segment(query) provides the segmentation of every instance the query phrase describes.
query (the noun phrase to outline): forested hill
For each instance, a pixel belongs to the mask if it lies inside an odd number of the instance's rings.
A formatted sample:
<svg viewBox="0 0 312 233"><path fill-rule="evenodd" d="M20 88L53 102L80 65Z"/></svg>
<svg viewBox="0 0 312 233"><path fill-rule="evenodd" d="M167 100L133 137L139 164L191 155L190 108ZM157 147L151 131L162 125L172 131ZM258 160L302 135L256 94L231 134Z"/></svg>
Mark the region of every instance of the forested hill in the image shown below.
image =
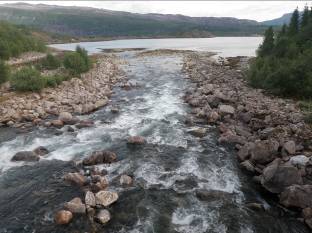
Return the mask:
<svg viewBox="0 0 312 233"><path fill-rule="evenodd" d="M242 35L253 35L262 33L265 27L255 21L224 17L220 18L216 17L191 17L180 15L140 14L83 7L50 6L41 4L35 5L20 3L16 4L6 4L0 5L0 20L6 20L13 23L27 25L47 32L73 36L90 36L121 37L203 37L229 35L235 36Z"/></svg>

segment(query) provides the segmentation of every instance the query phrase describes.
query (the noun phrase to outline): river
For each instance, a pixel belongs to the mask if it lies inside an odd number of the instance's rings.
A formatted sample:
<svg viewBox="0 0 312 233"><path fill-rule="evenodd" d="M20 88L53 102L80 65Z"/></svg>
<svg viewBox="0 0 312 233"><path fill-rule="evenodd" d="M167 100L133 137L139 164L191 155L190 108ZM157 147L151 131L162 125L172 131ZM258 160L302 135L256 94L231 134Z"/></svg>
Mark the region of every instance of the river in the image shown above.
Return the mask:
<svg viewBox="0 0 312 233"><path fill-rule="evenodd" d="M251 233L280 233L307 232L305 226L289 215L283 215L275 203L261 194L246 175L241 173L234 153L231 148L220 146L217 142L217 130L213 127L207 127L209 133L204 138L198 139L187 132L191 129L184 124L187 113L192 110L183 102L182 96L189 86L193 85L182 72L182 55L166 55L137 57L135 52L126 52L119 55L129 63L122 66L127 78L138 83L139 87L127 90L116 87L109 105L91 114L80 117L95 120L95 127L80 129L74 132L41 128L35 129L31 132L17 135L9 138L1 137L0 157L0 166L3 171L0 177L0 232L83 232L88 230L88 223L83 217L77 218L67 227L56 226L53 222L53 213L65 202L76 196L79 191L63 182L60 178L62 174L72 169L72 165L68 161L79 160L93 150L108 149L117 153L118 161L110 165L102 165L109 171L110 189L118 191L120 198L110 209L113 219L98 232L121 233ZM10 159L16 151L35 149L38 145L47 147L50 152L41 162L29 165L10 163ZM121 188L113 182L121 174L128 174L134 176L135 184L132 188ZM133 148L127 146L126 139L130 135L143 135L148 142L145 146ZM254 211L244 205L251 202L262 202L268 211ZM203 189L212 195L209 200L202 200L197 197L196 192ZM111 114L110 106L118 106L120 110L119 114Z"/></svg>

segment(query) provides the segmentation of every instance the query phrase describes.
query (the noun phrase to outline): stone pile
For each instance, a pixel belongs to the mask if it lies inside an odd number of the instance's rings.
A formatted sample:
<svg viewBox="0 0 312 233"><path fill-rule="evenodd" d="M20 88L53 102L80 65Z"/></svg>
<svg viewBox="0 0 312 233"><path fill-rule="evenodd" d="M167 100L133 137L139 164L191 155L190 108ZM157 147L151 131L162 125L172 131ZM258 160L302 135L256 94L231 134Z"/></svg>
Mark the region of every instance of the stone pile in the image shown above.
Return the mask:
<svg viewBox="0 0 312 233"><path fill-rule="evenodd" d="M191 117L187 121L188 125L194 123L215 124L218 128L220 133L219 142L233 144L237 150L237 156L242 168L252 175L254 181L260 184L271 193L279 195L280 203L286 207L301 209L303 219L311 229L312 227L312 139L311 127L304 122L304 116L295 101L269 96L262 91L248 86L242 71L238 69L238 65L234 68L224 64L219 64L209 57L200 53L195 53L185 56L183 69L196 86L186 92L185 101L193 108Z"/></svg>

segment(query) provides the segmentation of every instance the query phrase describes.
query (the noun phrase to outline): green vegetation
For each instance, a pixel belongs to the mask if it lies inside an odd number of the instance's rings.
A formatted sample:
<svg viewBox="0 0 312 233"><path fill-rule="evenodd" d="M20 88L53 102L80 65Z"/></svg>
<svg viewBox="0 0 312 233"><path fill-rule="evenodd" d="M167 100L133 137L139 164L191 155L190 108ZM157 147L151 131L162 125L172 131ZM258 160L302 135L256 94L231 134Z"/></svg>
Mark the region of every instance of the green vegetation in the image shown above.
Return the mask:
<svg viewBox="0 0 312 233"><path fill-rule="evenodd" d="M66 54L65 53L64 62L64 67L69 70L72 74L80 74L84 72L87 72L91 67L91 61L89 58L86 50L78 46L77 47L75 52L70 52Z"/></svg>
<svg viewBox="0 0 312 233"><path fill-rule="evenodd" d="M3 21L0 21L0 59L8 60L11 57L15 57L19 55L24 52L33 51L45 51L46 47L41 41L32 36L31 32L24 27L20 27L12 25Z"/></svg>
<svg viewBox="0 0 312 233"><path fill-rule="evenodd" d="M75 52L70 52L65 55L63 63L65 70L63 68L63 74L58 74L54 75L46 76L41 75L38 69L48 69L50 70L58 68L62 66L62 63L60 59L50 54L35 68L34 67L26 66L12 74L10 81L13 88L18 91L39 91L46 87L55 87L62 83L63 81L68 80L74 76L71 75L78 75L84 72L87 72L91 67L91 61L88 55L86 50L78 46ZM1 66L1 62L0 65L0 76L1 74Z"/></svg>
<svg viewBox="0 0 312 233"><path fill-rule="evenodd" d="M60 67L61 65L61 60L55 56L54 57L51 53L47 54L46 58L43 60L41 64L42 68L44 68L50 70L56 69Z"/></svg>
<svg viewBox="0 0 312 233"><path fill-rule="evenodd" d="M291 18L289 25L284 25L280 31L275 33L271 27L266 30L264 39L257 52L257 56L252 63L249 70L248 77L251 85L258 88L266 89L275 94L302 99L310 99L312 96L312 68L311 64L312 58L312 11L305 7L302 17L299 17L298 9L295 10Z"/></svg>
<svg viewBox="0 0 312 233"><path fill-rule="evenodd" d="M19 70L13 74L10 81L13 88L18 91L39 91L43 88L44 88L46 84L46 80L41 76L39 71L31 67L24 67Z"/></svg>
<svg viewBox="0 0 312 233"><path fill-rule="evenodd" d="M1 84L5 82L9 79L9 72L10 74L9 70L10 71L8 66L7 66L3 60L0 60L0 84Z"/></svg>

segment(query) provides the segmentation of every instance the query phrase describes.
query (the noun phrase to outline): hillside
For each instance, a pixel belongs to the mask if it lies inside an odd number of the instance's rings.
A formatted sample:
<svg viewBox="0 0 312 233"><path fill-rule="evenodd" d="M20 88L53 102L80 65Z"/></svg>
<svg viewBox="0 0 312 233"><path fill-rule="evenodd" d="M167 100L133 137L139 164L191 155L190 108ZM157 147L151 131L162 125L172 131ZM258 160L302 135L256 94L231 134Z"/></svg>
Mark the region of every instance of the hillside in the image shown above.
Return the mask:
<svg viewBox="0 0 312 233"><path fill-rule="evenodd" d="M261 22L262 24L270 26L280 26L284 24L288 24L290 21L292 13L287 13L280 17L275 19L265 21Z"/></svg>
<svg viewBox="0 0 312 233"><path fill-rule="evenodd" d="M82 37L86 36L93 37L167 37L208 37L214 35L231 35L235 36L242 35L253 35L263 32L264 26L255 21L224 17L220 18L216 17L191 17L180 15L142 14L106 10L84 7L71 7L42 5L42 4L35 5L20 3L15 4L5 4L0 6L0 19L9 21L13 23L27 25L46 32L55 33L62 35L66 35Z"/></svg>

